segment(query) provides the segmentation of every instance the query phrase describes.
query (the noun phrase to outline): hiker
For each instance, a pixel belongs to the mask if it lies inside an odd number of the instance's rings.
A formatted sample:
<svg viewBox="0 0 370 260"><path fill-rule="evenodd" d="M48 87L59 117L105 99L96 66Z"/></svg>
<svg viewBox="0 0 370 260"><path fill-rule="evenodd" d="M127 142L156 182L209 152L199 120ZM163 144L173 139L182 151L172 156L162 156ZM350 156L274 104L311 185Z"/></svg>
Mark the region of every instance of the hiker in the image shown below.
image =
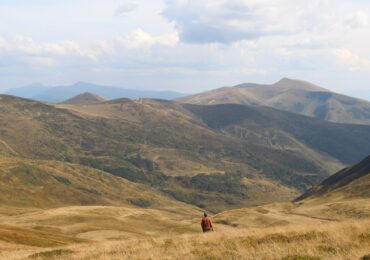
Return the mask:
<svg viewBox="0 0 370 260"><path fill-rule="evenodd" d="M211 220L207 215L207 213L204 213L204 216L201 221L201 225L203 232L206 232L213 231L213 228Z"/></svg>

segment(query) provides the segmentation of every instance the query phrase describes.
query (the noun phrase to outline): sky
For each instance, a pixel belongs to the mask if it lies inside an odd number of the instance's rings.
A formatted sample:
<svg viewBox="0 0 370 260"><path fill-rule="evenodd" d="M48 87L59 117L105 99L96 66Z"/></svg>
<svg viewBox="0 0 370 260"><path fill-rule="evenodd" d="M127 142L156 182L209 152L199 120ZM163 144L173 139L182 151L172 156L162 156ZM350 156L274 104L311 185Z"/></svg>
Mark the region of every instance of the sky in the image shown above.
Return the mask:
<svg viewBox="0 0 370 260"><path fill-rule="evenodd" d="M229 86L244 82L273 83L284 77L306 80L337 92L370 98L370 0L293 0L80 0L0 0L0 91L37 82L47 85L66 85L81 81L132 88L158 90L169 90L192 93L223 86Z"/></svg>

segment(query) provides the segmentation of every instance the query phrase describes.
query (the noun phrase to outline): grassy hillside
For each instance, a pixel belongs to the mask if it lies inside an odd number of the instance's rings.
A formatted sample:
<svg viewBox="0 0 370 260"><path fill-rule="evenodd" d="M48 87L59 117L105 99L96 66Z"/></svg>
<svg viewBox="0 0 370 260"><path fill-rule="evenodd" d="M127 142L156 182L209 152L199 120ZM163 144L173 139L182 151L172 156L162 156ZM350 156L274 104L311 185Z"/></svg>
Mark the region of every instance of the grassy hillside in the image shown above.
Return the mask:
<svg viewBox="0 0 370 260"><path fill-rule="evenodd" d="M370 126L365 126L338 124L330 123L312 118L299 116L292 113L288 113L265 107L256 107L233 104L227 104L223 105L202 106L190 105L184 106L201 118L209 127L229 133L242 139L246 139L250 143L256 143L264 141L266 146L267 144L286 150L297 148L293 141L299 142L305 146L328 155L341 161L346 164L352 164L356 163L370 152L370 133Z"/></svg>
<svg viewBox="0 0 370 260"><path fill-rule="evenodd" d="M102 170L135 182L144 183L164 192L178 200L216 211L293 199L301 191L325 178L330 173L342 168L344 163L359 159L367 154L370 147L362 145L359 150L354 148L360 140L365 143L369 136L369 127L331 124L272 110L257 111L258 121L252 108L242 106L230 109L226 106L195 109L180 103L156 100L133 100L123 99L94 104L80 105L61 104L56 107L33 101L7 96L1 96L0 111L0 150L1 154L37 159L56 160L80 164ZM235 126L233 121L224 123L225 119L255 123L247 125L239 124L241 134L232 131ZM209 111L205 118L199 110ZM350 132L356 132L356 135L344 136ZM250 113L245 112L252 109Z"/></svg>
<svg viewBox="0 0 370 260"><path fill-rule="evenodd" d="M82 105L98 103L106 101L107 100L103 97L94 94L92 93L86 92L81 94L80 94L69 99L63 102L65 104L69 104Z"/></svg>
<svg viewBox="0 0 370 260"><path fill-rule="evenodd" d="M193 212L196 210L191 207L173 200L157 191L144 185L130 182L126 180L98 170L78 165L64 163L56 161L40 161L0 156L0 203L1 207L52 208L71 205L77 206L84 205L121 205L146 208L179 208Z"/></svg>
<svg viewBox="0 0 370 260"><path fill-rule="evenodd" d="M286 77L280 81L272 85L252 84L242 84L232 87L226 87L178 99L179 101L186 103L202 105L228 104L260 105L305 115L333 122L356 124L370 124L370 102L338 94L304 81L287 79Z"/></svg>
<svg viewBox="0 0 370 260"><path fill-rule="evenodd" d="M370 198L370 193L369 189L370 183L370 157L367 158L360 162L360 163L348 168L346 168L330 177L324 181L320 184L315 186L299 197L296 201L298 201L306 199L327 197L333 197L338 194L341 194L341 197L345 196L348 197L361 197Z"/></svg>

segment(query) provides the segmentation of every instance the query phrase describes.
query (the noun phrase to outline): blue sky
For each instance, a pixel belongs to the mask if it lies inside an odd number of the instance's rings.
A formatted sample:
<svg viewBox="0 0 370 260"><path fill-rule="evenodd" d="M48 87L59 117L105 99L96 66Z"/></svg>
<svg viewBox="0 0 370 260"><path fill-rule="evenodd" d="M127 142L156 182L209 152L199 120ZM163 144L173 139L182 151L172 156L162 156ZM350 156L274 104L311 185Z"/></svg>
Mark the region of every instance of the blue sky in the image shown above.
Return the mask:
<svg viewBox="0 0 370 260"><path fill-rule="evenodd" d="M77 81L84 81L135 88L154 89L166 89L184 92L197 92L221 86L250 82L271 83L285 77L304 79L338 92L370 97L370 0L349 1L345 0L314 0L310 1L296 0L139 0L0 0L0 91L35 82L40 82L48 85L71 84Z"/></svg>

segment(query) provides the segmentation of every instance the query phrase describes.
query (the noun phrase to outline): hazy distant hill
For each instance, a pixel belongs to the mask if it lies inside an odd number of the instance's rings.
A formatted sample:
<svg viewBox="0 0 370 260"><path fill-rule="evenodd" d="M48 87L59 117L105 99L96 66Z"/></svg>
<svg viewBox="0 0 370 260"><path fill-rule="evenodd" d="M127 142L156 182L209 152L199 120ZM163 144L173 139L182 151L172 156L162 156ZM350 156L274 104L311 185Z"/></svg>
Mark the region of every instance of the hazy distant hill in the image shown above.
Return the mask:
<svg viewBox="0 0 370 260"><path fill-rule="evenodd" d="M65 104L53 106L34 101L8 96L0 96L0 153L36 159L50 159L77 163L103 170L136 182L148 184L168 194L176 199L217 211L242 206L246 206L275 201L284 201L295 198L299 192L327 177L331 173L343 167L343 163L352 163L370 153L370 127L366 126L335 124L268 108L258 108L238 105L202 106L192 106L169 101L144 99L138 100L120 99L82 106Z"/></svg>
<svg viewBox="0 0 370 260"><path fill-rule="evenodd" d="M69 99L61 103L66 104L73 104L78 105L78 104L82 105L98 103L106 101L107 100L103 97L94 94L92 93L87 92L80 94Z"/></svg>
<svg viewBox="0 0 370 260"><path fill-rule="evenodd" d="M34 83L34 84L27 85L23 87L18 88L14 88L7 91L6 94L20 97L24 98L33 99L46 91L50 88L52 88L50 86L46 86L42 84L38 83Z"/></svg>
<svg viewBox="0 0 370 260"><path fill-rule="evenodd" d="M180 101L186 103L206 105L219 104L236 104L259 105L267 106L313 117L334 122L362 124L370 124L370 102L335 93L307 82L285 78L274 84L270 85L254 84L250 83L238 85L233 87L226 87L194 95L178 99Z"/></svg>
<svg viewBox="0 0 370 260"><path fill-rule="evenodd" d="M120 88L111 86L106 86L93 84L85 82L79 82L70 86L45 87L39 84L27 86L20 88L12 89L6 92L6 94L42 101L53 103L59 103L71 98L82 93L88 92L111 99L124 98L136 99L141 98L153 98L166 99L168 100L181 97L185 95L180 93L171 91L159 91L141 90Z"/></svg>

